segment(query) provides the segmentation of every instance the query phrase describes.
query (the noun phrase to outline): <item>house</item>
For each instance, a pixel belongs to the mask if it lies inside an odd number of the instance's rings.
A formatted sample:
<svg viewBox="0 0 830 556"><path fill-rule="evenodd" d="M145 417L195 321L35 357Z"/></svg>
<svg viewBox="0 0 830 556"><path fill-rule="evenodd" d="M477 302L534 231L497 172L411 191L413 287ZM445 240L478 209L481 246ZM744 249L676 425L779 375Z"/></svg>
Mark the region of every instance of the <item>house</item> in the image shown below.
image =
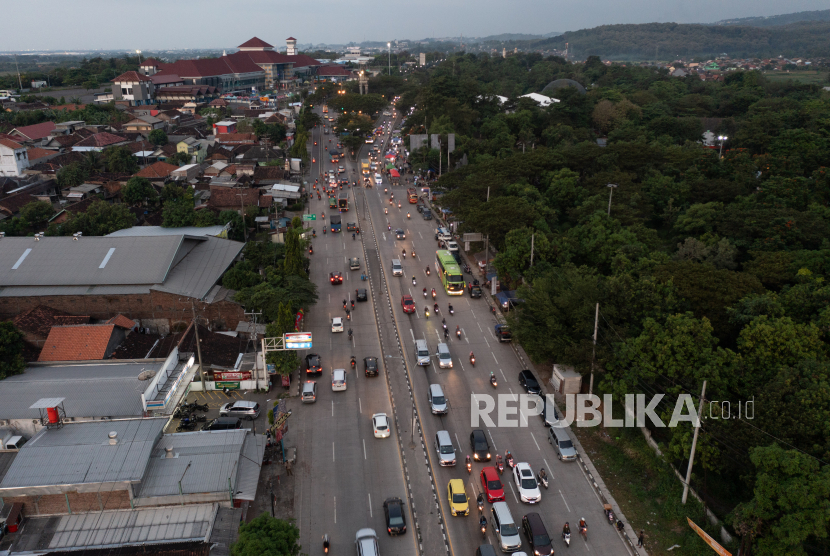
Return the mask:
<svg viewBox="0 0 830 556"><path fill-rule="evenodd" d="M207 141L195 139L191 137L188 137L177 143L177 151L181 153L185 153L191 156L191 163L201 164L204 160L207 155Z"/></svg>
<svg viewBox="0 0 830 556"><path fill-rule="evenodd" d="M6 217L11 217L17 215L21 209L29 203L37 201L39 199L32 195L27 191L16 193L0 199L0 215L4 215Z"/></svg>
<svg viewBox="0 0 830 556"><path fill-rule="evenodd" d="M257 141L257 136L253 133L220 133L216 135L216 142L226 145L254 145Z"/></svg>
<svg viewBox="0 0 830 556"><path fill-rule="evenodd" d="M208 102L218 96L219 90L217 87L208 85L184 85L180 86L170 86L161 88L156 91L156 99L160 102L169 102L176 101L201 103Z"/></svg>
<svg viewBox="0 0 830 556"><path fill-rule="evenodd" d="M40 350L48 337L52 327L57 326L88 324L90 320L90 316L77 316L43 305L38 305L15 316L11 321L24 336L24 341Z"/></svg>
<svg viewBox="0 0 830 556"><path fill-rule="evenodd" d="M257 166L254 171L253 176L254 181L259 185L272 185L288 179L288 173L283 168L275 166Z"/></svg>
<svg viewBox="0 0 830 556"><path fill-rule="evenodd" d="M84 183L77 186L74 186L61 190L61 196L67 200L78 201L97 196L99 194L103 193L103 186L98 184Z"/></svg>
<svg viewBox="0 0 830 556"><path fill-rule="evenodd" d="M184 80L177 75L173 74L155 74L150 77L156 90L167 87L176 86L184 86L185 84Z"/></svg>
<svg viewBox="0 0 830 556"><path fill-rule="evenodd" d="M237 126L237 122L232 120L224 120L213 124L213 134L225 134L236 133Z"/></svg>
<svg viewBox="0 0 830 556"><path fill-rule="evenodd" d="M155 88L152 79L135 71L129 71L120 75L112 80L113 86L113 97L116 103L122 103L131 106L139 106L155 103L154 96Z"/></svg>
<svg viewBox="0 0 830 556"><path fill-rule="evenodd" d="M126 335L136 325L127 318L127 324L121 322L100 324L88 324L64 326L53 326L44 344L38 359L39 362L74 361L87 361L108 359L117 346L125 339Z"/></svg>
<svg viewBox="0 0 830 556"><path fill-rule="evenodd" d="M29 167L30 164L26 147L14 141L6 139L0 139L0 176L19 176L23 175L23 170Z"/></svg>
<svg viewBox="0 0 830 556"><path fill-rule="evenodd" d="M98 197L94 196L67 205L48 220L48 223L62 224L68 220L73 215L84 213L88 209L91 204L99 199Z"/></svg>
<svg viewBox="0 0 830 556"><path fill-rule="evenodd" d="M170 174L170 178L179 181L189 181L196 178L202 172L202 165L193 163L195 164L190 164L179 167Z"/></svg>
<svg viewBox="0 0 830 556"><path fill-rule="evenodd" d="M165 129L166 125L164 121L158 118L147 115L139 116L128 122L122 125L122 130L130 132L135 132L148 133L153 130L158 129Z"/></svg>
<svg viewBox="0 0 830 556"><path fill-rule="evenodd" d="M224 109L230 106L230 102L224 99L220 98L216 99L215 99L209 103L209 107L213 108L217 108Z"/></svg>
<svg viewBox="0 0 830 556"><path fill-rule="evenodd" d="M214 210L220 211L225 210L233 210L240 214L243 207L253 206L255 207L266 206L263 202L262 195L262 191L259 189L223 187L211 187L211 195L208 201L208 207Z"/></svg>
<svg viewBox="0 0 830 556"><path fill-rule="evenodd" d="M200 301L200 316L215 329L234 329L240 320L245 320L242 307L228 299L228 291L217 284L225 272L241 253L244 243L217 238L175 235L154 237L40 237L6 237L0 240L0 265L0 287L3 293L3 302L0 306L0 319L9 319L26 310L44 304L59 310L103 320L111 318L113 314L121 314L154 331L165 333L180 323L189 321L191 301Z"/></svg>
<svg viewBox="0 0 830 556"><path fill-rule="evenodd" d="M160 66L161 62L153 58L148 58L139 63L139 72L146 76L151 76L155 74L158 70Z"/></svg>
<svg viewBox="0 0 830 556"><path fill-rule="evenodd" d="M136 177L146 178L151 181L165 181L171 174L173 172L180 168L176 165L161 161L159 161L147 166L135 174Z"/></svg>
<svg viewBox="0 0 830 556"><path fill-rule="evenodd" d="M25 126L14 128L8 134L17 137L17 141L23 143L33 144L50 136L56 128L56 124L50 121L28 126Z"/></svg>
<svg viewBox="0 0 830 556"><path fill-rule="evenodd" d="M120 146L125 145L130 142L128 138L107 132L100 132L80 141L72 146L72 151L76 152L95 151L103 151L106 147Z"/></svg>

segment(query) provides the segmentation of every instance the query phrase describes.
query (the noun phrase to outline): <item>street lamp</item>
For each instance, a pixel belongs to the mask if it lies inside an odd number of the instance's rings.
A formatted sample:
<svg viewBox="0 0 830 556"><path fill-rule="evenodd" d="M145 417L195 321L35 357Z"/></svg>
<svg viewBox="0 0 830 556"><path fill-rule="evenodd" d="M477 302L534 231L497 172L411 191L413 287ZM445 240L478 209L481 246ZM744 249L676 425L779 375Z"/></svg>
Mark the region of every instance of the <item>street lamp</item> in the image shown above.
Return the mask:
<svg viewBox="0 0 830 556"><path fill-rule="evenodd" d="M722 154L723 146L724 142L729 138L725 135L721 135L717 138L720 142L719 158L722 158Z"/></svg>
<svg viewBox="0 0 830 556"><path fill-rule="evenodd" d="M140 67L141 59L140 55L142 51L140 50L139 50L134 51L138 54L139 61L139 65Z"/></svg>
<svg viewBox="0 0 830 556"><path fill-rule="evenodd" d="M391 75L391 42L387 42L388 52L388 64L389 68L388 70L390 77Z"/></svg>
<svg viewBox="0 0 830 556"><path fill-rule="evenodd" d="M609 189L609 200L607 214L609 218L610 216L611 204L613 192L614 188L618 187L618 184L606 184Z"/></svg>

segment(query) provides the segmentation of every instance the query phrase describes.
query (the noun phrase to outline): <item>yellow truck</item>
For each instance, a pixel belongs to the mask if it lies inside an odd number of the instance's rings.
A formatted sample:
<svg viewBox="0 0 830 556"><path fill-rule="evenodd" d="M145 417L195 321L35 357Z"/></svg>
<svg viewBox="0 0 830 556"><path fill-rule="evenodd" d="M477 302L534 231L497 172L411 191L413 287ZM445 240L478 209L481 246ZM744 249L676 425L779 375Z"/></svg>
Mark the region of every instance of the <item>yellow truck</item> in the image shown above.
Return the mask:
<svg viewBox="0 0 830 556"><path fill-rule="evenodd" d="M361 166L362 174L367 177L370 175L370 164L368 159L362 159L361 162Z"/></svg>

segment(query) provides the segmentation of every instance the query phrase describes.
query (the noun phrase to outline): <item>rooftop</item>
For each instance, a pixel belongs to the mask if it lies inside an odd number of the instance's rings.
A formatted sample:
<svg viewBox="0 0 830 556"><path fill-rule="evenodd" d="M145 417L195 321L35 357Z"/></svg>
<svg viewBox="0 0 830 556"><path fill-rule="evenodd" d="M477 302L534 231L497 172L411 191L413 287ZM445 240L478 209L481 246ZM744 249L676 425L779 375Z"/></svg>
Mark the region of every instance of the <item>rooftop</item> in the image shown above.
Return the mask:
<svg viewBox="0 0 830 556"><path fill-rule="evenodd" d="M196 227L189 227L167 228L159 226L136 226L119 230L104 237L141 237L164 236L177 235L200 236L209 236L220 237L225 229L224 225L214 225L216 226Z"/></svg>
<svg viewBox="0 0 830 556"><path fill-rule="evenodd" d="M53 326L45 342L38 360L42 362L59 361L78 361L101 360L105 358L117 324L83 324L71 326Z"/></svg>
<svg viewBox="0 0 830 556"><path fill-rule="evenodd" d="M30 406L43 397L65 397L64 406L67 417L78 418L103 417L137 417L144 413L140 395L149 387L149 382L138 379L139 374L144 370L157 371L164 365L162 361L148 361L143 363L117 362L103 362L98 363L66 365L29 366L23 374L9 376L0 383L0 419L38 419L39 412Z"/></svg>
<svg viewBox="0 0 830 556"><path fill-rule="evenodd" d="M103 483L139 482L144 475L153 448L160 436L167 418L68 423L58 429L42 429L23 446L0 484L0 495L13 496L22 492L14 490L38 488L44 494L64 492L61 488L67 485L99 485ZM109 437L111 432L116 432L116 443L112 444Z"/></svg>
<svg viewBox="0 0 830 556"><path fill-rule="evenodd" d="M147 166L135 174L135 176L150 179L158 179L167 177L171 173L179 168L178 166L161 161L159 161Z"/></svg>
<svg viewBox="0 0 830 556"><path fill-rule="evenodd" d="M50 135L56 128L56 123L51 121L27 126L18 127L12 130L9 134L16 134L25 138L25 140L37 140L42 139Z"/></svg>
<svg viewBox="0 0 830 556"><path fill-rule="evenodd" d="M262 40L257 37L253 37L253 38L238 46L239 49L246 48L273 48L273 46Z"/></svg>
<svg viewBox="0 0 830 556"><path fill-rule="evenodd" d="M128 71L111 80L112 82L117 83L131 83L148 82L152 82L151 78L135 71Z"/></svg>

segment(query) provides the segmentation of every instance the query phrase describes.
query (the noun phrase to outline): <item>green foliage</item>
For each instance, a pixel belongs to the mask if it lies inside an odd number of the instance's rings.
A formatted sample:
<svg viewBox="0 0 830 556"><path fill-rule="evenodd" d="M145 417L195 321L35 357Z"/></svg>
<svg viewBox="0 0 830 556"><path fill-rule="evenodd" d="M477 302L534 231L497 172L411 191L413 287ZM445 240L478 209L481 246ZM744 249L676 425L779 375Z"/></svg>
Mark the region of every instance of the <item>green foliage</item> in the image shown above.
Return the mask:
<svg viewBox="0 0 830 556"><path fill-rule="evenodd" d="M205 208L194 212L195 213L193 225L197 227L205 227L217 225L218 221L218 218L215 212Z"/></svg>
<svg viewBox="0 0 830 556"><path fill-rule="evenodd" d="M277 519L263 513L251 521L240 526L237 541L231 545L231 556L298 556L301 549L299 542L300 535L299 530L293 522Z"/></svg>
<svg viewBox="0 0 830 556"><path fill-rule="evenodd" d="M0 380L16 374L20 374L24 372L26 366L22 355L24 335L9 321L0 321Z"/></svg>
<svg viewBox="0 0 830 556"><path fill-rule="evenodd" d="M126 205L120 204L111 204L97 199L83 213L70 213L68 219L62 224L50 224L47 230L47 235L57 235L64 236L71 235L77 232L81 232L86 236L101 236L109 234L121 229L132 227L136 221L136 217L131 213Z"/></svg>
<svg viewBox="0 0 830 556"><path fill-rule="evenodd" d="M217 220L217 224L225 225L230 223L231 225L227 238L241 242L244 238L243 222L242 218L237 211L231 210L224 210L219 213Z"/></svg>
<svg viewBox="0 0 830 556"><path fill-rule="evenodd" d="M161 146L165 145L169 142L168 137L164 130L160 129L153 129L148 135L148 141L152 144L157 146Z"/></svg>
<svg viewBox="0 0 830 556"><path fill-rule="evenodd" d="M343 95L336 95L328 100L329 109L339 113L360 113L371 116L386 106L388 102L382 95L374 94L368 94L364 95L356 94L347 94Z"/></svg>
<svg viewBox="0 0 830 556"><path fill-rule="evenodd" d="M180 166L188 164L191 162L192 156L185 152L177 152L167 157L166 162Z"/></svg>
<svg viewBox="0 0 830 556"><path fill-rule="evenodd" d="M19 213L20 217L26 221L31 227L38 228L44 225L55 213L51 203L43 201L33 201L21 208Z"/></svg>
<svg viewBox="0 0 830 556"><path fill-rule="evenodd" d="M70 164L61 168L56 175L56 180L59 186L63 188L67 188L80 185L85 182L89 175L89 171L80 164L76 162Z"/></svg>
<svg viewBox="0 0 830 556"><path fill-rule="evenodd" d="M106 160L107 169L111 172L132 174L138 171L138 165L136 157L132 154L130 150L124 147L111 147L104 149L103 154Z"/></svg>
<svg viewBox="0 0 830 556"><path fill-rule="evenodd" d="M140 205L144 203L152 204L158 198L158 194L150 182L147 178L135 177L131 177L122 190L122 197L125 202L131 205Z"/></svg>
<svg viewBox="0 0 830 556"><path fill-rule="evenodd" d="M285 255L284 270L287 275L294 275L304 277L307 275L304 268L304 250L303 243L300 237L302 230L297 228L292 227L285 232Z"/></svg>
<svg viewBox="0 0 830 556"><path fill-rule="evenodd" d="M246 260L240 262L232 268L226 272L223 278L222 285L226 288L237 291L246 288L255 286L261 282L262 278L259 273L255 271L254 265L250 261Z"/></svg>
<svg viewBox="0 0 830 556"><path fill-rule="evenodd" d="M163 218L162 227L177 227L192 226L196 225L196 213L193 194L193 188L189 186L186 188L179 187L173 184L165 184L161 195L164 202L162 214Z"/></svg>
<svg viewBox="0 0 830 556"><path fill-rule="evenodd" d="M266 337L280 337L286 333L295 331L294 322L294 317L289 307L282 303L278 303L277 316L276 320L266 326ZM296 351L290 350L276 352L269 352L266 356L266 362L274 366L277 373L284 376L291 374L298 367L300 362Z"/></svg>

